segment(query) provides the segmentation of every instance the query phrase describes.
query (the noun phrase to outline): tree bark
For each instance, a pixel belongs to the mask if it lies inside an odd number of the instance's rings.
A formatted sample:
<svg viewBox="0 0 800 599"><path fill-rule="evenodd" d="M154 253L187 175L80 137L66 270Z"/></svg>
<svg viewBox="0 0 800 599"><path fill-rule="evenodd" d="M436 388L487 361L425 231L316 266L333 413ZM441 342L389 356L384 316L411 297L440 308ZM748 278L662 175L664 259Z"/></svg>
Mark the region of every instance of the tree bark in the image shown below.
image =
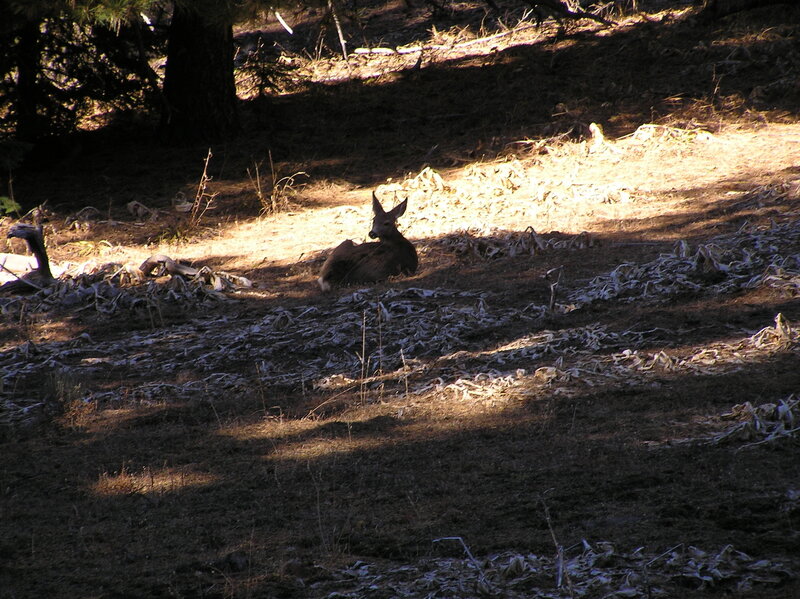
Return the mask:
<svg viewBox="0 0 800 599"><path fill-rule="evenodd" d="M233 64L233 43L232 20L229 14L210 13L188 3L176 3L168 34L167 57L164 85L165 106L162 111L161 126L162 133L167 142L182 143L213 142L232 137L238 132L239 126Z"/></svg>
<svg viewBox="0 0 800 599"><path fill-rule="evenodd" d="M16 95L14 108L16 112L16 133L17 139L30 142L36 141L48 132L46 118L40 115L40 111L44 100L39 80L41 72L41 45L40 22L36 20L24 21L19 30L19 41L17 47L17 78Z"/></svg>

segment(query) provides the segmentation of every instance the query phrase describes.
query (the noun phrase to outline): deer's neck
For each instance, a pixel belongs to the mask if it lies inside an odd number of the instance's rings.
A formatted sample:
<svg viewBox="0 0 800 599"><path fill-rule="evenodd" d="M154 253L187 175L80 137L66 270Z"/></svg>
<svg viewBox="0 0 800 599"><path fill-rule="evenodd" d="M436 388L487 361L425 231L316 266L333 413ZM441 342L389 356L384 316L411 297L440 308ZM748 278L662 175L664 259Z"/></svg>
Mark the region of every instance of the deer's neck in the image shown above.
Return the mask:
<svg viewBox="0 0 800 599"><path fill-rule="evenodd" d="M404 244L409 243L407 239L398 231L386 234L379 237L379 242L393 245Z"/></svg>

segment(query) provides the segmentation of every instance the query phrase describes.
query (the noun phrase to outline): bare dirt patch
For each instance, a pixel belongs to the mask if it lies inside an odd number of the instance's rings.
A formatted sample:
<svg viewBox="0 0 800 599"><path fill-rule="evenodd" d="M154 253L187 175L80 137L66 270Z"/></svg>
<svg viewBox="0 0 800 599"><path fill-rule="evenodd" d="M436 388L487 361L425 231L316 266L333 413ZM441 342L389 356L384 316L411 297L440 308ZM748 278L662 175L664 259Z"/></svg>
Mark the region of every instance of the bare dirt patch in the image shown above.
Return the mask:
<svg viewBox="0 0 800 599"><path fill-rule="evenodd" d="M27 172L17 183L18 194L49 205L45 226L51 258L66 271L55 293L4 299L0 354L2 416L0 596L517 597L696 596L793 597L798 594L800 468L797 449L800 246L800 134L792 89L772 84L799 70L797 9L766 11L703 27L681 6L605 29L592 23L555 38L555 24L429 56L418 68L398 71L383 55L358 55L347 82L315 83L270 100L252 100L244 107L253 127L241 141L213 152L215 206L192 231L170 204L178 191L192 198L208 148L158 149L144 140L121 144L102 132L84 142L82 159L54 164L45 178ZM373 286L321 294L313 283L325 252L344 238L363 239L369 224L369 193L377 186L383 199L410 197L401 228L421 254L419 273ZM157 252L252 280L254 287L216 292L207 284L167 276L139 284L126 278L127 269ZM307 171L309 184L288 194L280 212L263 214L246 169L267 171L269 149L282 176ZM454 43L492 34L472 27L483 8L472 6ZM342 59L302 63L307 72L343 73ZM137 218L124 208L131 199L163 212L154 220ZM85 204L101 211L92 221L64 224ZM604 127L605 141L588 135L591 122Z"/></svg>

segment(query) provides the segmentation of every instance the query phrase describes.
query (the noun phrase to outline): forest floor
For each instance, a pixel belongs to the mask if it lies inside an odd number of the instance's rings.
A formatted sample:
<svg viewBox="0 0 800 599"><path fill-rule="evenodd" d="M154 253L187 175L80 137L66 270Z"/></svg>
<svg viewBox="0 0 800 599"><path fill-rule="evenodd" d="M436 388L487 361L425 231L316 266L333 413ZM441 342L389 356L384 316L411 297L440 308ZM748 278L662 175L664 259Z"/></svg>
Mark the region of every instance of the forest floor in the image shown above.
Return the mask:
<svg viewBox="0 0 800 599"><path fill-rule="evenodd" d="M0 597L355 597L800 597L800 300L800 8L781 6L704 25L685 2L640 3L647 13L617 18L613 28L593 22L528 24L510 1L502 22L475 2L435 21L424 5L409 11L400 2L365 7L364 50L344 59L314 55L313 23L297 22L295 48L273 23L261 33L281 45L281 92L243 101L244 134L211 150L206 187L199 187L209 147L158 147L142 129L119 124L83 134L14 180L17 198L37 206L59 284L29 297L0 297ZM365 240L373 189L386 205L410 198L399 227L418 249L421 268L412 276L322 293L314 280L328 250L344 239ZM142 279L135 267L159 253L215 273L204 281L163 275ZM182 209L200 194L198 221ZM22 241L11 240L8 252L25 253ZM401 43L400 53L374 51Z"/></svg>

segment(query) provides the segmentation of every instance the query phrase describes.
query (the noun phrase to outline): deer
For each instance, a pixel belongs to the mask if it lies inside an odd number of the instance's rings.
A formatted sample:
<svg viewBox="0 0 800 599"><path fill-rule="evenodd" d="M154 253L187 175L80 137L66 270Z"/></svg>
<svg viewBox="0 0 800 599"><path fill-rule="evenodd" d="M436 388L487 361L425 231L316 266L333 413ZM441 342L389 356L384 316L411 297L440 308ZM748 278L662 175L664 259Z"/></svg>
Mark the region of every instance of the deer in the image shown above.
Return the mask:
<svg viewBox="0 0 800 599"><path fill-rule="evenodd" d="M418 255L413 245L397 230L396 220L406 212L408 198L387 212L383 208L374 191L372 195L372 207L374 215L369 237L379 241L356 244L350 239L343 242L333 250L324 263L317 283L323 291L328 291L335 285L343 286L358 283L378 282L400 274L410 275L416 272L418 265Z"/></svg>

